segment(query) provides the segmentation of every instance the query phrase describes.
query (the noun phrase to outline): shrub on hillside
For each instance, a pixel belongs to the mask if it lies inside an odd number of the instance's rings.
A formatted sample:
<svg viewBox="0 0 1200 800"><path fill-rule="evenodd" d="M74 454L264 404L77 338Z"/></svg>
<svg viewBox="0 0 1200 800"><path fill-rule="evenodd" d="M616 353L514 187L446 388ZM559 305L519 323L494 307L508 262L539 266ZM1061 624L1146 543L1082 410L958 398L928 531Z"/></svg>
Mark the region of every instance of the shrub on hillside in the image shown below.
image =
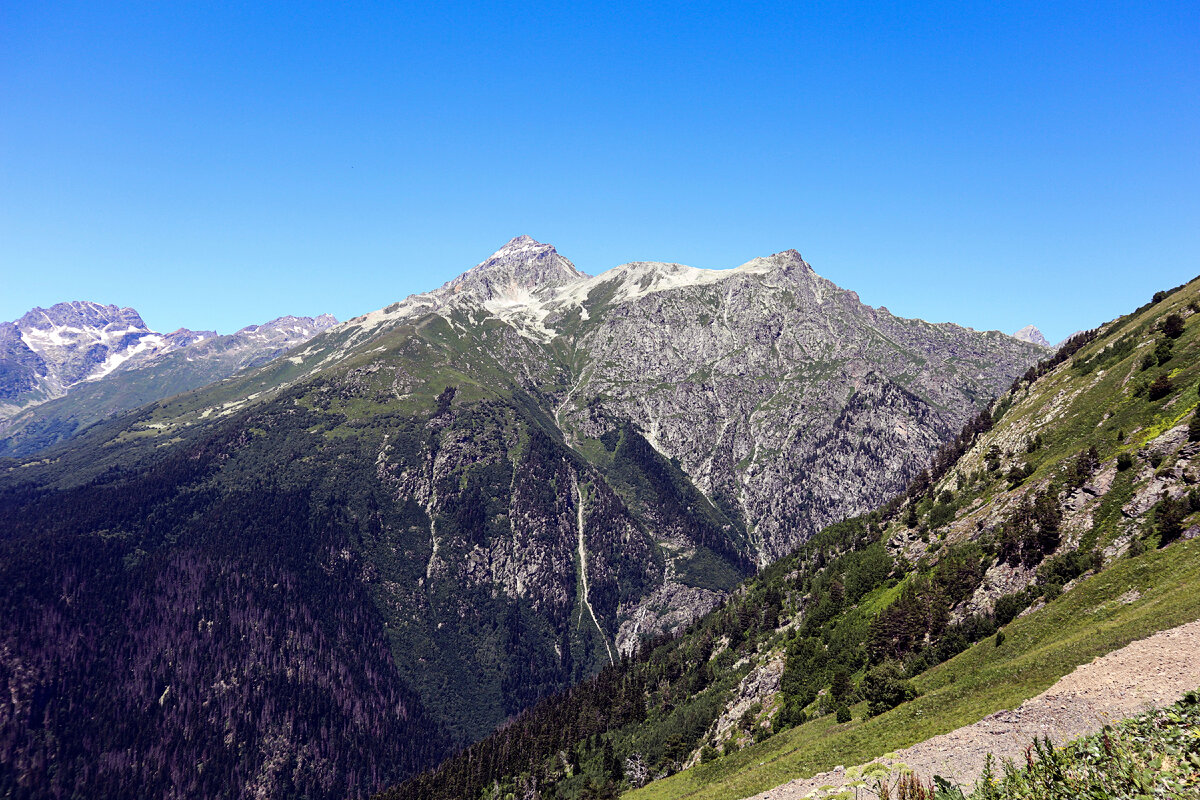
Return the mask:
<svg viewBox="0 0 1200 800"><path fill-rule="evenodd" d="M1190 512L1190 506L1187 498L1174 499L1165 496L1156 507L1154 514L1154 521L1159 537L1159 547L1165 546L1179 537L1182 532L1182 520Z"/></svg>
<svg viewBox="0 0 1200 800"><path fill-rule="evenodd" d="M787 698L772 719L772 728L776 733L802 724L808 721L807 715L799 701L794 698Z"/></svg>
<svg viewBox="0 0 1200 800"><path fill-rule="evenodd" d="M900 664L894 661L886 661L867 671L862 681L861 692L868 703L868 713L873 716L883 713L905 702L915 699L917 695L916 689L910 681L906 679L903 669Z"/></svg>
<svg viewBox="0 0 1200 800"><path fill-rule="evenodd" d="M947 525L954 520L955 512L955 506L951 503L939 502L935 504L931 510L929 520L929 524L931 528L938 528Z"/></svg>
<svg viewBox="0 0 1200 800"><path fill-rule="evenodd" d="M1158 377L1148 388L1148 396L1151 401L1162 399L1171 393L1174 387L1173 384L1167 375L1163 374Z"/></svg>
<svg viewBox="0 0 1200 800"><path fill-rule="evenodd" d="M1068 484L1074 487L1081 486L1088 481L1099 465L1099 455L1096 447L1093 446L1085 450L1081 450L1069 465L1067 476Z"/></svg>
<svg viewBox="0 0 1200 800"><path fill-rule="evenodd" d="M1018 592L1000 597L995 603L994 612L995 621L999 625L1006 625L1018 616L1029 604L1029 595L1025 592Z"/></svg>
<svg viewBox="0 0 1200 800"><path fill-rule="evenodd" d="M1026 478L1032 475L1034 471L1034 467L1027 463L1022 465L1014 465L1005 476L1009 483L1009 488L1012 489L1022 484Z"/></svg>
<svg viewBox="0 0 1200 800"><path fill-rule="evenodd" d="M1163 333L1171 339L1178 339L1184 331L1184 319L1177 313L1172 313L1165 318L1162 324Z"/></svg>
<svg viewBox="0 0 1200 800"><path fill-rule="evenodd" d="M1101 565L1102 561L1095 553L1090 551L1072 550L1055 556L1045 561L1038 569L1038 581L1044 585L1056 584L1062 586Z"/></svg>

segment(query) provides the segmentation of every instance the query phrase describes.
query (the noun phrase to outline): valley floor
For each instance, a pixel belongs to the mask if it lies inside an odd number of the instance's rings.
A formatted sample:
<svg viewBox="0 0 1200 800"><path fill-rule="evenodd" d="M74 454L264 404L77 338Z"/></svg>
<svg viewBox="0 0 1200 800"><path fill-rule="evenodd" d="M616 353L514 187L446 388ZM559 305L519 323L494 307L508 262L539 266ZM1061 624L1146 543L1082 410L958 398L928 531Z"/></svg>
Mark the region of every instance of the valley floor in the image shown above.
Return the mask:
<svg viewBox="0 0 1200 800"><path fill-rule="evenodd" d="M996 712L978 722L932 738L859 767L831 771L796 780L754 796L753 800L796 800L874 786L874 774L909 770L927 780L936 774L963 786L971 786L982 772L987 754L1023 763L1025 751L1034 738L1047 736L1058 745L1099 730L1106 724L1135 715L1151 707L1160 707L1177 701L1186 692L1200 686L1200 620L1143 638L1075 669L1044 692L1022 703L1016 710Z"/></svg>

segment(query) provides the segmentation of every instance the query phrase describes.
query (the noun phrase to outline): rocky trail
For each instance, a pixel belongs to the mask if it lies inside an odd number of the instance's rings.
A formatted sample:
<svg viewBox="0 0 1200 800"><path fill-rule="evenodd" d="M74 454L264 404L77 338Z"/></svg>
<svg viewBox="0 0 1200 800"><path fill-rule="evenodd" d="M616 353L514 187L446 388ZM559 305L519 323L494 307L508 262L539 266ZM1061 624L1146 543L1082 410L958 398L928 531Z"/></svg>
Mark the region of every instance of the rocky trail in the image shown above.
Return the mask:
<svg viewBox="0 0 1200 800"><path fill-rule="evenodd" d="M1035 737L1046 736L1060 744L1097 731L1109 723L1135 715L1149 708L1172 704L1188 691L1200 687L1200 620L1149 636L1076 668L1040 695L1023 702L1017 709L998 711L973 724L932 738L874 761L893 771L910 771L927 780L936 774L964 786L971 785L982 772L988 753L1002 759L1023 760L1025 749ZM757 795L751 800L792 800L827 797L852 788L856 777L870 771L868 764L848 771L842 768L793 781ZM870 790L859 788L862 797L872 797Z"/></svg>

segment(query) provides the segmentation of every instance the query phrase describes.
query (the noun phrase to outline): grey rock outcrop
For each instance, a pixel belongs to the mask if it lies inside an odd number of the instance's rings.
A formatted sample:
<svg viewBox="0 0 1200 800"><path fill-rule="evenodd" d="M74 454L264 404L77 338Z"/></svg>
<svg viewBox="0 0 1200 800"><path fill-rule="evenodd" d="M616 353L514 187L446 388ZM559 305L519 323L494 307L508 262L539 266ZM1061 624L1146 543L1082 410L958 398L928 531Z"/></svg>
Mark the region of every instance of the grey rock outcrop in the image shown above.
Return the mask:
<svg viewBox="0 0 1200 800"><path fill-rule="evenodd" d="M469 297L478 301L521 302L547 290L588 278L585 274L579 271L551 245L538 242L525 234L512 239L490 257L475 267L444 285L440 292L454 298Z"/></svg>
<svg viewBox="0 0 1200 800"><path fill-rule="evenodd" d="M1050 343L1036 326L1031 324L1024 327L1013 334L1013 338L1034 344L1044 347L1050 347Z"/></svg>

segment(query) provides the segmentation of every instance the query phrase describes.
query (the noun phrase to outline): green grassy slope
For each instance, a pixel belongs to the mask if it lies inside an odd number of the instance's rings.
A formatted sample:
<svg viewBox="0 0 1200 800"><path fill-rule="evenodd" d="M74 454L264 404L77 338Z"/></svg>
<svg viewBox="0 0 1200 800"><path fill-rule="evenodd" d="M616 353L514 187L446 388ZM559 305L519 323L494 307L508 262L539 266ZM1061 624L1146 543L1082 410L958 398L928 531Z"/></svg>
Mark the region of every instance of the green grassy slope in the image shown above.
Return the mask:
<svg viewBox="0 0 1200 800"><path fill-rule="evenodd" d="M1010 596L1017 610L1032 602L1051 602L1007 626L1002 647L988 637L952 659L922 671L927 664L910 658L908 670L921 697L864 722L865 702L853 707L854 722L840 725L827 715L628 794L633 798L741 798L835 766L860 763L971 722L1036 695L1078 665L1148 634L1200 618L1200 603L1194 595L1200 573L1200 544L1193 540L1136 556L1147 548L1162 547L1195 521L1195 493L1188 499L1196 453L1181 430L1197 412L1200 363L1199 281L1193 281L1093 333L1068 357L1031 372L994 405L991 428L981 432L932 485L910 495L907 514L899 509L881 536L914 562L916 572L974 540L1001 562L1008 547L1016 559L1039 567L1026 589ZM1031 557L1024 547L1041 535L1037 521L1021 519L1023 503L1052 498L1060 516L1050 548ZM883 611L902 595L903 584L876 589L842 616ZM1086 569L1102 570L1059 598L1069 555ZM1133 588L1141 594L1132 604L1120 601ZM1183 325L1167 333L1168 317Z"/></svg>
<svg viewBox="0 0 1200 800"><path fill-rule="evenodd" d="M864 705L853 708L857 721L839 725L830 714L708 764L704 764L629 793L628 798L663 800L679 798L735 800L766 790L797 777L808 776L842 765L856 765L978 720L998 710L1012 708L1038 694L1079 665L1143 637L1200 618L1200 541L1194 540L1123 561L1082 583L1044 608L1005 627L1005 642L997 648L992 637L919 676L915 682L922 696L881 715L861 721ZM1142 596L1130 604L1119 599L1133 588Z"/></svg>
<svg viewBox="0 0 1200 800"><path fill-rule="evenodd" d="M463 796L495 800L536 790L542 798L615 797L624 790L633 798L740 798L841 764L853 765L969 723L1034 696L1081 663L1157 631L1200 618L1200 543L1179 540L1200 513L1199 442L1189 442L1188 423L1195 411L1200 368L1200 281L1194 281L1099 329L1077 337L1053 358L1034 368L938 454L928 473L884 509L832 526L740 587L724 607L596 682L543 704L422 780L399 787L390 797L426 800ZM908 702L874 691L889 668L911 682L917 696Z"/></svg>

